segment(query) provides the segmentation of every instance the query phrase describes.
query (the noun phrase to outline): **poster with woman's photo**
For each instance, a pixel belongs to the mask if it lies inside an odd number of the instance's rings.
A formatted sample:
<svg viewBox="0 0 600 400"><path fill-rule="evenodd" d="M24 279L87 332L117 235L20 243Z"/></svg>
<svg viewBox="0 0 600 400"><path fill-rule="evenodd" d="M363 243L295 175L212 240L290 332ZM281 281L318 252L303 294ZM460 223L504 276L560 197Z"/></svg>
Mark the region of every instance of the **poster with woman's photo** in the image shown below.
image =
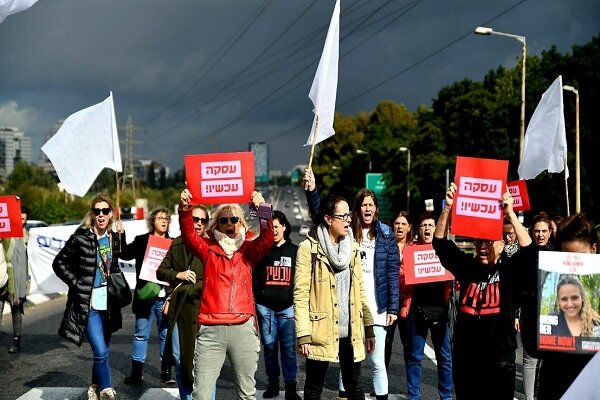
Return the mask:
<svg viewBox="0 0 600 400"><path fill-rule="evenodd" d="M539 256L539 301L538 350L589 354L600 350L600 255L596 254L540 251Z"/></svg>

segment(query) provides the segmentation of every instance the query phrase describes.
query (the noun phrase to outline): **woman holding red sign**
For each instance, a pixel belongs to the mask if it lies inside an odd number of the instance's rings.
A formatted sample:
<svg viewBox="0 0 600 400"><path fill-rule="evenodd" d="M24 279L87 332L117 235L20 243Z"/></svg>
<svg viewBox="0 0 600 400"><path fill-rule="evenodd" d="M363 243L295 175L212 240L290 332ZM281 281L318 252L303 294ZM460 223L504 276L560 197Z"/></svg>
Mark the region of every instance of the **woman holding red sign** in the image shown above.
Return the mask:
<svg viewBox="0 0 600 400"><path fill-rule="evenodd" d="M457 190L456 186L453 182L446 192L446 205L442 211L434 232L433 246L443 266L451 271L460 285L457 319L454 331L453 366L453 379L457 400L484 399L513 400L516 375L515 363L517 344L516 333L514 327L514 304L518 291L519 269L513 265L514 257L507 259L501 258L505 244L498 231L499 240L475 239L476 255L467 254L459 249L454 242L446 239L447 226ZM507 190L500 200L504 207L504 214L508 217L523 248L532 248L531 241L526 229L522 226L512 208L513 200Z"/></svg>
<svg viewBox="0 0 600 400"><path fill-rule="evenodd" d="M257 262L268 254L274 240L272 219L260 218L260 233L258 237L248 230L243 211L238 204L225 204L218 207L213 213L206 237L201 237L194 228L191 202L192 196L188 189L184 189L180 196L179 218L183 241L188 249L204 263L204 287L200 304L198 319L201 326L197 336L194 357L194 376L193 399L207 400L211 398L225 358L231 362L238 398L254 399L256 392L254 375L256 371L260 346L256 318L256 312L252 287L252 269ZM264 201L263 195L255 191L251 197L252 203L258 208Z"/></svg>

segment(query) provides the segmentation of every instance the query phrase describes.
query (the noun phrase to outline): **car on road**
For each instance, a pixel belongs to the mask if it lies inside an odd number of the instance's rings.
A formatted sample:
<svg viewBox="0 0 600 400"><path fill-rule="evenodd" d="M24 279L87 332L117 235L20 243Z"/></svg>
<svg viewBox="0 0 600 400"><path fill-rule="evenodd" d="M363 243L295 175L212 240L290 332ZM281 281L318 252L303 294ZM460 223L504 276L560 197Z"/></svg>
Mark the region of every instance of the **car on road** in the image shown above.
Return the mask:
<svg viewBox="0 0 600 400"><path fill-rule="evenodd" d="M297 213L296 215L295 213L295 219L298 220L302 220L303 218L301 214Z"/></svg>
<svg viewBox="0 0 600 400"><path fill-rule="evenodd" d="M48 227L48 225L46 222L39 220L29 220L25 223L24 228L25 228L27 232L28 231L32 228L43 227Z"/></svg>
<svg viewBox="0 0 600 400"><path fill-rule="evenodd" d="M307 225L302 225L299 229L299 235L302 236L307 236L309 231L309 226Z"/></svg>
<svg viewBox="0 0 600 400"><path fill-rule="evenodd" d="M285 202L284 206L287 208L290 207L290 203L289 202Z"/></svg>

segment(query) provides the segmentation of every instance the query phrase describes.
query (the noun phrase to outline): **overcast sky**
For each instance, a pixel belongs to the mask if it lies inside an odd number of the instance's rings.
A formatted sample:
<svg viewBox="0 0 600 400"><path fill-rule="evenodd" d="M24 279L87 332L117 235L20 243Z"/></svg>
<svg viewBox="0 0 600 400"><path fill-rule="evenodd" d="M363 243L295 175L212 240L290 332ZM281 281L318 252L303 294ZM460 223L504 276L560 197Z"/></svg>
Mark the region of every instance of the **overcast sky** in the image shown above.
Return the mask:
<svg viewBox="0 0 600 400"><path fill-rule="evenodd" d="M139 158L154 159L175 169L182 168L184 154L248 150L249 141L269 142L271 168L285 170L308 161L308 150L304 147L314 115L308 93L318 64L335 0L40 0L31 9L8 17L0 26L0 126L17 126L32 138L35 162L44 138L56 122L81 109L104 100L113 90L118 125L123 127L129 115L142 130L136 132L134 152ZM462 78L481 79L486 72L501 65L513 68L520 56L521 46L515 39L470 34L476 26L486 24L496 30L526 36L528 55L537 54L555 44L560 52L568 52L574 44L584 44L600 32L600 0L419 0L341 0L340 58L337 111L348 115L371 110L383 99L391 99L415 110L421 103L428 106L441 88Z"/></svg>

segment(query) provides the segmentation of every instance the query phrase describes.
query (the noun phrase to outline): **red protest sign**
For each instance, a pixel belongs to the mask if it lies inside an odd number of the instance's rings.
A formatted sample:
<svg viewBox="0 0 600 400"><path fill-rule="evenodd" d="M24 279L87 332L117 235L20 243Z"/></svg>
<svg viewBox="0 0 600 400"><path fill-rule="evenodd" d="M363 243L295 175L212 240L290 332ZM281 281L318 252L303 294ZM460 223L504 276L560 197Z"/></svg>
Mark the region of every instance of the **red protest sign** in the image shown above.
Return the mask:
<svg viewBox="0 0 600 400"><path fill-rule="evenodd" d="M169 282L159 281L156 276L156 272L171 245L172 241L171 239L152 235L150 235L140 273L139 278L148 281L155 282L162 285L169 286Z"/></svg>
<svg viewBox="0 0 600 400"><path fill-rule="evenodd" d="M19 197L12 195L7 196L0 196L0 238L10 238L23 237L23 226L21 218L21 206Z"/></svg>
<svg viewBox="0 0 600 400"><path fill-rule="evenodd" d="M503 211L499 200L506 189L508 161L477 158L457 157L455 181L458 187L452 210L452 220L451 233L456 235L493 240L502 240L502 227Z"/></svg>
<svg viewBox="0 0 600 400"><path fill-rule="evenodd" d="M526 183L526 180L519 180L517 181L508 182L507 185L509 189L509 192L513 198L513 211L527 211L531 209L528 194Z"/></svg>
<svg viewBox="0 0 600 400"><path fill-rule="evenodd" d="M414 245L403 248L403 259L406 284L418 284L443 281L454 280L454 276L441 265L440 261L431 244L424 245Z"/></svg>
<svg viewBox="0 0 600 400"><path fill-rule="evenodd" d="M185 163L187 186L192 195L192 204L217 204L249 202L255 187L254 160L253 152L239 152L237 153L222 153L191 155L185 156Z"/></svg>

